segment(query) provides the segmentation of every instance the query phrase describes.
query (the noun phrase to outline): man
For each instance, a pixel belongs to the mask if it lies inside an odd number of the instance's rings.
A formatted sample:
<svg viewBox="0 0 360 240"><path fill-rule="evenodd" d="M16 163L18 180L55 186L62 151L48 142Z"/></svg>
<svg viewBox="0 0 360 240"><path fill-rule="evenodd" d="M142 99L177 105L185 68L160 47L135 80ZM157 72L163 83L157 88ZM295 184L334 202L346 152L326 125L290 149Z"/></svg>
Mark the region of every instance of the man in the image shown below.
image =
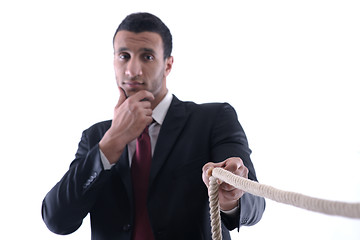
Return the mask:
<svg viewBox="0 0 360 240"><path fill-rule="evenodd" d="M199 105L192 102L182 102L169 92L166 86L166 79L172 69L173 59L171 55L172 45L172 38L169 30L158 17L147 13L138 13L127 16L119 26L114 36L114 65L120 97L115 107L112 121L100 122L84 131L75 158L66 174L45 197L42 208L43 219L50 230L59 234L69 234L79 228L88 212L91 218L92 240L127 239L211 239L211 235L207 189L209 181L209 170L213 167L222 167L238 175L256 180L255 170L250 159L250 152L245 134L237 119L236 113L230 105L217 103ZM265 206L265 200L242 191L224 183L220 185L219 196L223 229L223 239L230 239L229 231L244 225L253 225L261 219ZM140 139L148 138L147 143L142 143ZM146 144L147 154L142 150ZM149 170L143 170L148 165Z"/></svg>

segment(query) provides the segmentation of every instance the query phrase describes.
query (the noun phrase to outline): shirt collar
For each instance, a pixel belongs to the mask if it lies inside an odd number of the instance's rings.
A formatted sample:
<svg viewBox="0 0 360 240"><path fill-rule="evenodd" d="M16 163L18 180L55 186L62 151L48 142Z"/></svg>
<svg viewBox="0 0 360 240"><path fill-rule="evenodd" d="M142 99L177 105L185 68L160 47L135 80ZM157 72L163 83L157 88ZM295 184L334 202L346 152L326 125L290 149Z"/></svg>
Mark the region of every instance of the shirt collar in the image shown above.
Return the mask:
<svg viewBox="0 0 360 240"><path fill-rule="evenodd" d="M160 125L162 125L173 98L173 95L168 91L166 95L161 101L155 108L153 111L152 116L155 121Z"/></svg>

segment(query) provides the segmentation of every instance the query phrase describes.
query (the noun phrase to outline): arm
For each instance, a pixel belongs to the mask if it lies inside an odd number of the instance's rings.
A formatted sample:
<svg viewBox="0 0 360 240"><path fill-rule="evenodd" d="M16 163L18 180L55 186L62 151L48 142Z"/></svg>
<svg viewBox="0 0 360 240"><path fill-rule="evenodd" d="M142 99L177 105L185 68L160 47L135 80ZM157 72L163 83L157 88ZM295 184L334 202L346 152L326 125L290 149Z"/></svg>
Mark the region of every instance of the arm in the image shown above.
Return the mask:
<svg viewBox="0 0 360 240"><path fill-rule="evenodd" d="M148 123L152 122L150 102L141 100L145 98L151 100L155 99L150 92L145 91L141 91L128 98L125 97L125 93L120 89L120 94L119 99L114 111L114 117L111 123L111 126L97 125L84 132L76 154L76 158L72 163L68 171L64 176L45 197L42 207L42 214L44 221L50 230L59 234L68 234L73 232L79 228L83 219L92 209L100 192L103 188L104 183L108 182L110 175L110 171L105 171L101 158L102 153L107 160L108 158L110 166L116 163L119 159L127 143L138 136Z"/></svg>
<svg viewBox="0 0 360 240"><path fill-rule="evenodd" d="M101 162L98 144L95 143L97 138L100 140L100 136L96 137L94 139L94 143L90 143L88 132L92 130L84 131L77 151L75 160L71 164L69 169L63 177L50 191L43 200L42 209L42 217L48 228L52 231L58 234L68 234L73 232L79 228L82 223L83 218L89 213L94 204L103 184L109 179L110 175L109 171L104 171Z"/></svg>
<svg viewBox="0 0 360 240"><path fill-rule="evenodd" d="M208 170L214 167L222 167L240 176L248 178L252 180L257 181L255 170L250 158L251 151L248 146L247 138L239 122L238 122L235 110L228 104L224 104L218 113L213 129L212 138L212 161L216 163L211 162L205 165L203 169L203 177L204 183L208 186L209 179ZM223 210L230 210L237 206L238 206L238 210L235 214L229 215L222 213L222 219L228 229L238 228L243 225L253 225L261 219L265 206L265 202L264 198L259 197L246 193L239 189L237 189L226 183L222 183L219 190L219 194L220 208Z"/></svg>

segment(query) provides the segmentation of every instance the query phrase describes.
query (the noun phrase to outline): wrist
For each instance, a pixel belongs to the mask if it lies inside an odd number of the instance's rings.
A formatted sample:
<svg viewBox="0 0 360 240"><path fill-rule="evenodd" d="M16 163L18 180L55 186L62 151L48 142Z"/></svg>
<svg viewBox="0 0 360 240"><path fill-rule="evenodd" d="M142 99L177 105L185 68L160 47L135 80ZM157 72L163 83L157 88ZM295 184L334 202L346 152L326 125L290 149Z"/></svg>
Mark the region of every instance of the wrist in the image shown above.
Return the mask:
<svg viewBox="0 0 360 240"><path fill-rule="evenodd" d="M108 160L110 164L113 164L117 162L121 155L126 145L126 144L120 142L113 139L105 134L104 136L99 143L99 147L102 152Z"/></svg>
<svg viewBox="0 0 360 240"><path fill-rule="evenodd" d="M228 211L232 211L238 207L239 205L239 199L234 201L233 201L225 203L226 204L220 204L220 210L224 212Z"/></svg>

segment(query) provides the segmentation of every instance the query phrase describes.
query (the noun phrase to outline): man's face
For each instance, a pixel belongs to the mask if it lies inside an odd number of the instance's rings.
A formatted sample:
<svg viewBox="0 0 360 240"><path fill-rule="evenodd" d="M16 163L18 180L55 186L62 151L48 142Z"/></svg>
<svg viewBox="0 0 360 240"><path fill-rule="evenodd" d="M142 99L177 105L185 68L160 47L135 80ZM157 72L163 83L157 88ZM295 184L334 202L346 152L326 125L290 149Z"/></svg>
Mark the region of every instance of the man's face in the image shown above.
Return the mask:
<svg viewBox="0 0 360 240"><path fill-rule="evenodd" d="M141 90L146 90L152 93L155 97L156 104L160 102L167 92L166 83L166 77L170 72L174 58L170 57L164 60L163 51L163 43L160 35L152 32L147 32L135 33L121 30L117 33L114 39L114 64L117 86L123 88L127 95L130 96Z"/></svg>

